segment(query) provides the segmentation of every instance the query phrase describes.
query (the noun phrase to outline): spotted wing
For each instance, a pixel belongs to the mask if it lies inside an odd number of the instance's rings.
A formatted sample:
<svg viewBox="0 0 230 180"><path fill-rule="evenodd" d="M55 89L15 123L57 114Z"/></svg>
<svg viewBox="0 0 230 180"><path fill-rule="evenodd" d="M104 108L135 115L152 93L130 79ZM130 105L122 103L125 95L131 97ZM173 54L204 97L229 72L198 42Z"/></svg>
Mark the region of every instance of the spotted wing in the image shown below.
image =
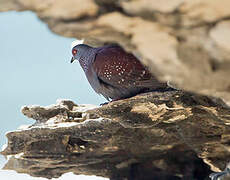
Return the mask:
<svg viewBox="0 0 230 180"><path fill-rule="evenodd" d="M93 65L93 67L96 72L100 81L106 85L111 86L115 88L124 88L122 89L133 87L140 87L153 88L151 89L157 88L164 85L155 79L153 75L149 73L149 71L138 61L136 57L129 53L127 53L121 48L117 46L113 46L111 47L106 47L102 49L98 50Z"/></svg>

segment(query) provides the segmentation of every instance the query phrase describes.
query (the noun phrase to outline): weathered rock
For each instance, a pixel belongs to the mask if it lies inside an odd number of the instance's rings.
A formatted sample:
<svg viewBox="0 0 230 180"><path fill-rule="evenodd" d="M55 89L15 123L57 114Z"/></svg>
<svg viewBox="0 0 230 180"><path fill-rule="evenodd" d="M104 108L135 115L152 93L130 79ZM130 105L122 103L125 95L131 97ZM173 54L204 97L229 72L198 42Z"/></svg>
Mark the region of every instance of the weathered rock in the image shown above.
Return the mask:
<svg viewBox="0 0 230 180"><path fill-rule="evenodd" d="M47 177L57 177L66 172L72 171L78 174L91 174L118 179L146 179L153 176L157 179L187 179L191 178L203 179L211 172L207 164L215 171L223 170L229 158L229 112L229 108L221 101L212 97L221 97L226 103L230 104L230 46L230 0L163 0L159 1L155 0L64 0L1 0L0 12L14 10L19 11L30 10L36 13L41 20L45 22L52 31L63 36L69 37L84 38L88 44L95 46L110 43L117 43L140 58L143 63L150 67L151 71L162 81L169 81L178 87L192 92L214 96L210 97L181 92L151 93L112 103L102 107L87 111L88 106L79 106L70 101L62 101L53 106L47 107L34 106L30 107L25 107L21 110L26 116L36 119L36 124L18 131L7 133L9 141L8 146L2 153L6 155L12 155L5 168L27 173L34 176Z"/></svg>
<svg viewBox="0 0 230 180"><path fill-rule="evenodd" d="M230 77L230 73L229 69L230 65L230 42L229 23L230 15L230 0L160 0L121 0L117 1L113 0L66 0L68 1L56 0L37 1L29 0L1 0L0 11L17 10L15 11L31 10L35 12L42 21L46 22L51 30L58 34L69 37L84 38L88 44L98 46L107 43L115 43L119 44L129 51L131 51L141 59L143 63L149 66L154 74L162 81L170 81L178 87L187 90L198 93L220 97L228 103L230 102Z"/></svg>
<svg viewBox="0 0 230 180"><path fill-rule="evenodd" d="M4 168L14 170L35 176L51 178L58 177L67 172L73 172L77 174L96 175L110 178L115 180L122 179L175 179L203 179L211 173L211 169L214 171L219 171L224 168L230 157L229 149L230 135L230 109L224 102L219 99L180 91L171 91L167 92L157 92L142 94L128 99L116 101L100 107L85 105L77 105L69 100L58 101L56 105L46 107L32 106L26 106L22 108L23 114L36 120L35 124L31 126L22 128L16 131L10 132L6 135L8 139L8 146L3 150L2 155L9 156L9 160Z"/></svg>

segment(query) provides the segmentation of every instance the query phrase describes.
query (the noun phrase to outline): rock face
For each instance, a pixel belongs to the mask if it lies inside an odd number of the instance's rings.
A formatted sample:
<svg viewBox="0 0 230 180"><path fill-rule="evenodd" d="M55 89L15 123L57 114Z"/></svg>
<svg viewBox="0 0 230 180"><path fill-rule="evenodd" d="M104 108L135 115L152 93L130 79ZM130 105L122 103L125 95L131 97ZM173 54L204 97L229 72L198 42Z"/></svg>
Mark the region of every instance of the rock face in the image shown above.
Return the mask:
<svg viewBox="0 0 230 180"><path fill-rule="evenodd" d="M1 3L0 11L5 11L14 10L19 11L30 10L35 12L41 20L48 24L49 28L54 32L61 35L69 37L84 38L88 44L96 46L108 43L116 43L124 47L126 50L131 51L137 56L141 58L142 62L150 67L152 71L160 80L173 82L179 88L198 93L221 97L229 104L230 98L230 77L230 58L230 34L229 30L230 24L230 0L170 0L121 0L117 1L113 0L48 0L44 1L40 0L2 0Z"/></svg>
<svg viewBox="0 0 230 180"><path fill-rule="evenodd" d="M67 172L73 172L77 174L94 175L108 177L113 180L130 179L130 180L151 179L205 179L213 171L219 171L224 168L230 157L229 149L230 139L230 120L229 116L230 112L230 108L220 99L179 91L171 91L167 92L155 92L143 94L127 99L116 101L100 107L85 105L77 105L69 100L58 101L56 105L46 107L34 106L26 106L22 108L22 113L28 117L36 120L35 124L7 134L8 144L1 154L10 157L4 169L12 169L18 172L27 173L33 176L45 177L49 178L58 177Z"/></svg>
<svg viewBox="0 0 230 180"><path fill-rule="evenodd" d="M2 153L10 158L4 169L12 169L35 176L51 178L57 177L66 172L73 172L77 174L96 175L107 177L114 180L127 179L133 180L148 179L197 179L205 179L213 171L222 171L230 158L229 148L230 140L230 110L228 106L230 101L230 0L224 0L118 0L45 0L1 0L0 12L14 10L19 11L30 10L36 13L40 19L46 23L53 32L68 37L84 38L87 44L95 46L111 43L117 43L135 55L151 69L152 73L162 81L169 81L180 89L187 90L194 93L176 91L172 92L143 94L132 98L110 103L102 107L96 107L77 105L70 101L61 101L55 105L48 107L31 106L22 108L22 112L28 117L36 120L35 124L7 134L9 142L7 147ZM212 97L204 96L197 94L211 95ZM218 99L214 97L221 97L223 101ZM228 169L224 172L228 173Z"/></svg>

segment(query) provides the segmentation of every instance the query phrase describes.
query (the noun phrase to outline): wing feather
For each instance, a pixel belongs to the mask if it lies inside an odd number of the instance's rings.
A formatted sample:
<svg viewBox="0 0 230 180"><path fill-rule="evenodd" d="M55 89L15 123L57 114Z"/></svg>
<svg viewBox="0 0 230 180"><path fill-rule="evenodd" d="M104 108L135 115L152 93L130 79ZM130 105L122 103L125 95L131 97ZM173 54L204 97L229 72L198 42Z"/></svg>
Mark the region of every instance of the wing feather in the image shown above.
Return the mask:
<svg viewBox="0 0 230 180"><path fill-rule="evenodd" d="M120 89L132 88L136 87L137 88L152 88L152 89L156 88L156 89L162 86L165 86L165 83L161 83L139 62L135 56L129 53L127 53L121 48L117 46L113 46L109 47L104 47L103 49L99 49L97 53L96 52L95 60L93 64L93 67L96 73L102 82L104 82L107 86L111 86L115 88L122 88Z"/></svg>

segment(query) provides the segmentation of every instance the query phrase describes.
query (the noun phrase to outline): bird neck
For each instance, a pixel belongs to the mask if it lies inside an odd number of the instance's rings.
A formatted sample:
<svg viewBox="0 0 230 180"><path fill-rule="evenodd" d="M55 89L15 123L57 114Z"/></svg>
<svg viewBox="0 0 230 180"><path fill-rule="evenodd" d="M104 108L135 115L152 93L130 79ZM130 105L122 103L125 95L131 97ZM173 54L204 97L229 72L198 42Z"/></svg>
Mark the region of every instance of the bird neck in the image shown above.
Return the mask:
<svg viewBox="0 0 230 180"><path fill-rule="evenodd" d="M87 72L90 66L94 61L94 60L96 53L96 49L91 47L88 47L87 50L83 51L85 52L81 54L83 55L81 56L79 61L81 66L85 72Z"/></svg>

